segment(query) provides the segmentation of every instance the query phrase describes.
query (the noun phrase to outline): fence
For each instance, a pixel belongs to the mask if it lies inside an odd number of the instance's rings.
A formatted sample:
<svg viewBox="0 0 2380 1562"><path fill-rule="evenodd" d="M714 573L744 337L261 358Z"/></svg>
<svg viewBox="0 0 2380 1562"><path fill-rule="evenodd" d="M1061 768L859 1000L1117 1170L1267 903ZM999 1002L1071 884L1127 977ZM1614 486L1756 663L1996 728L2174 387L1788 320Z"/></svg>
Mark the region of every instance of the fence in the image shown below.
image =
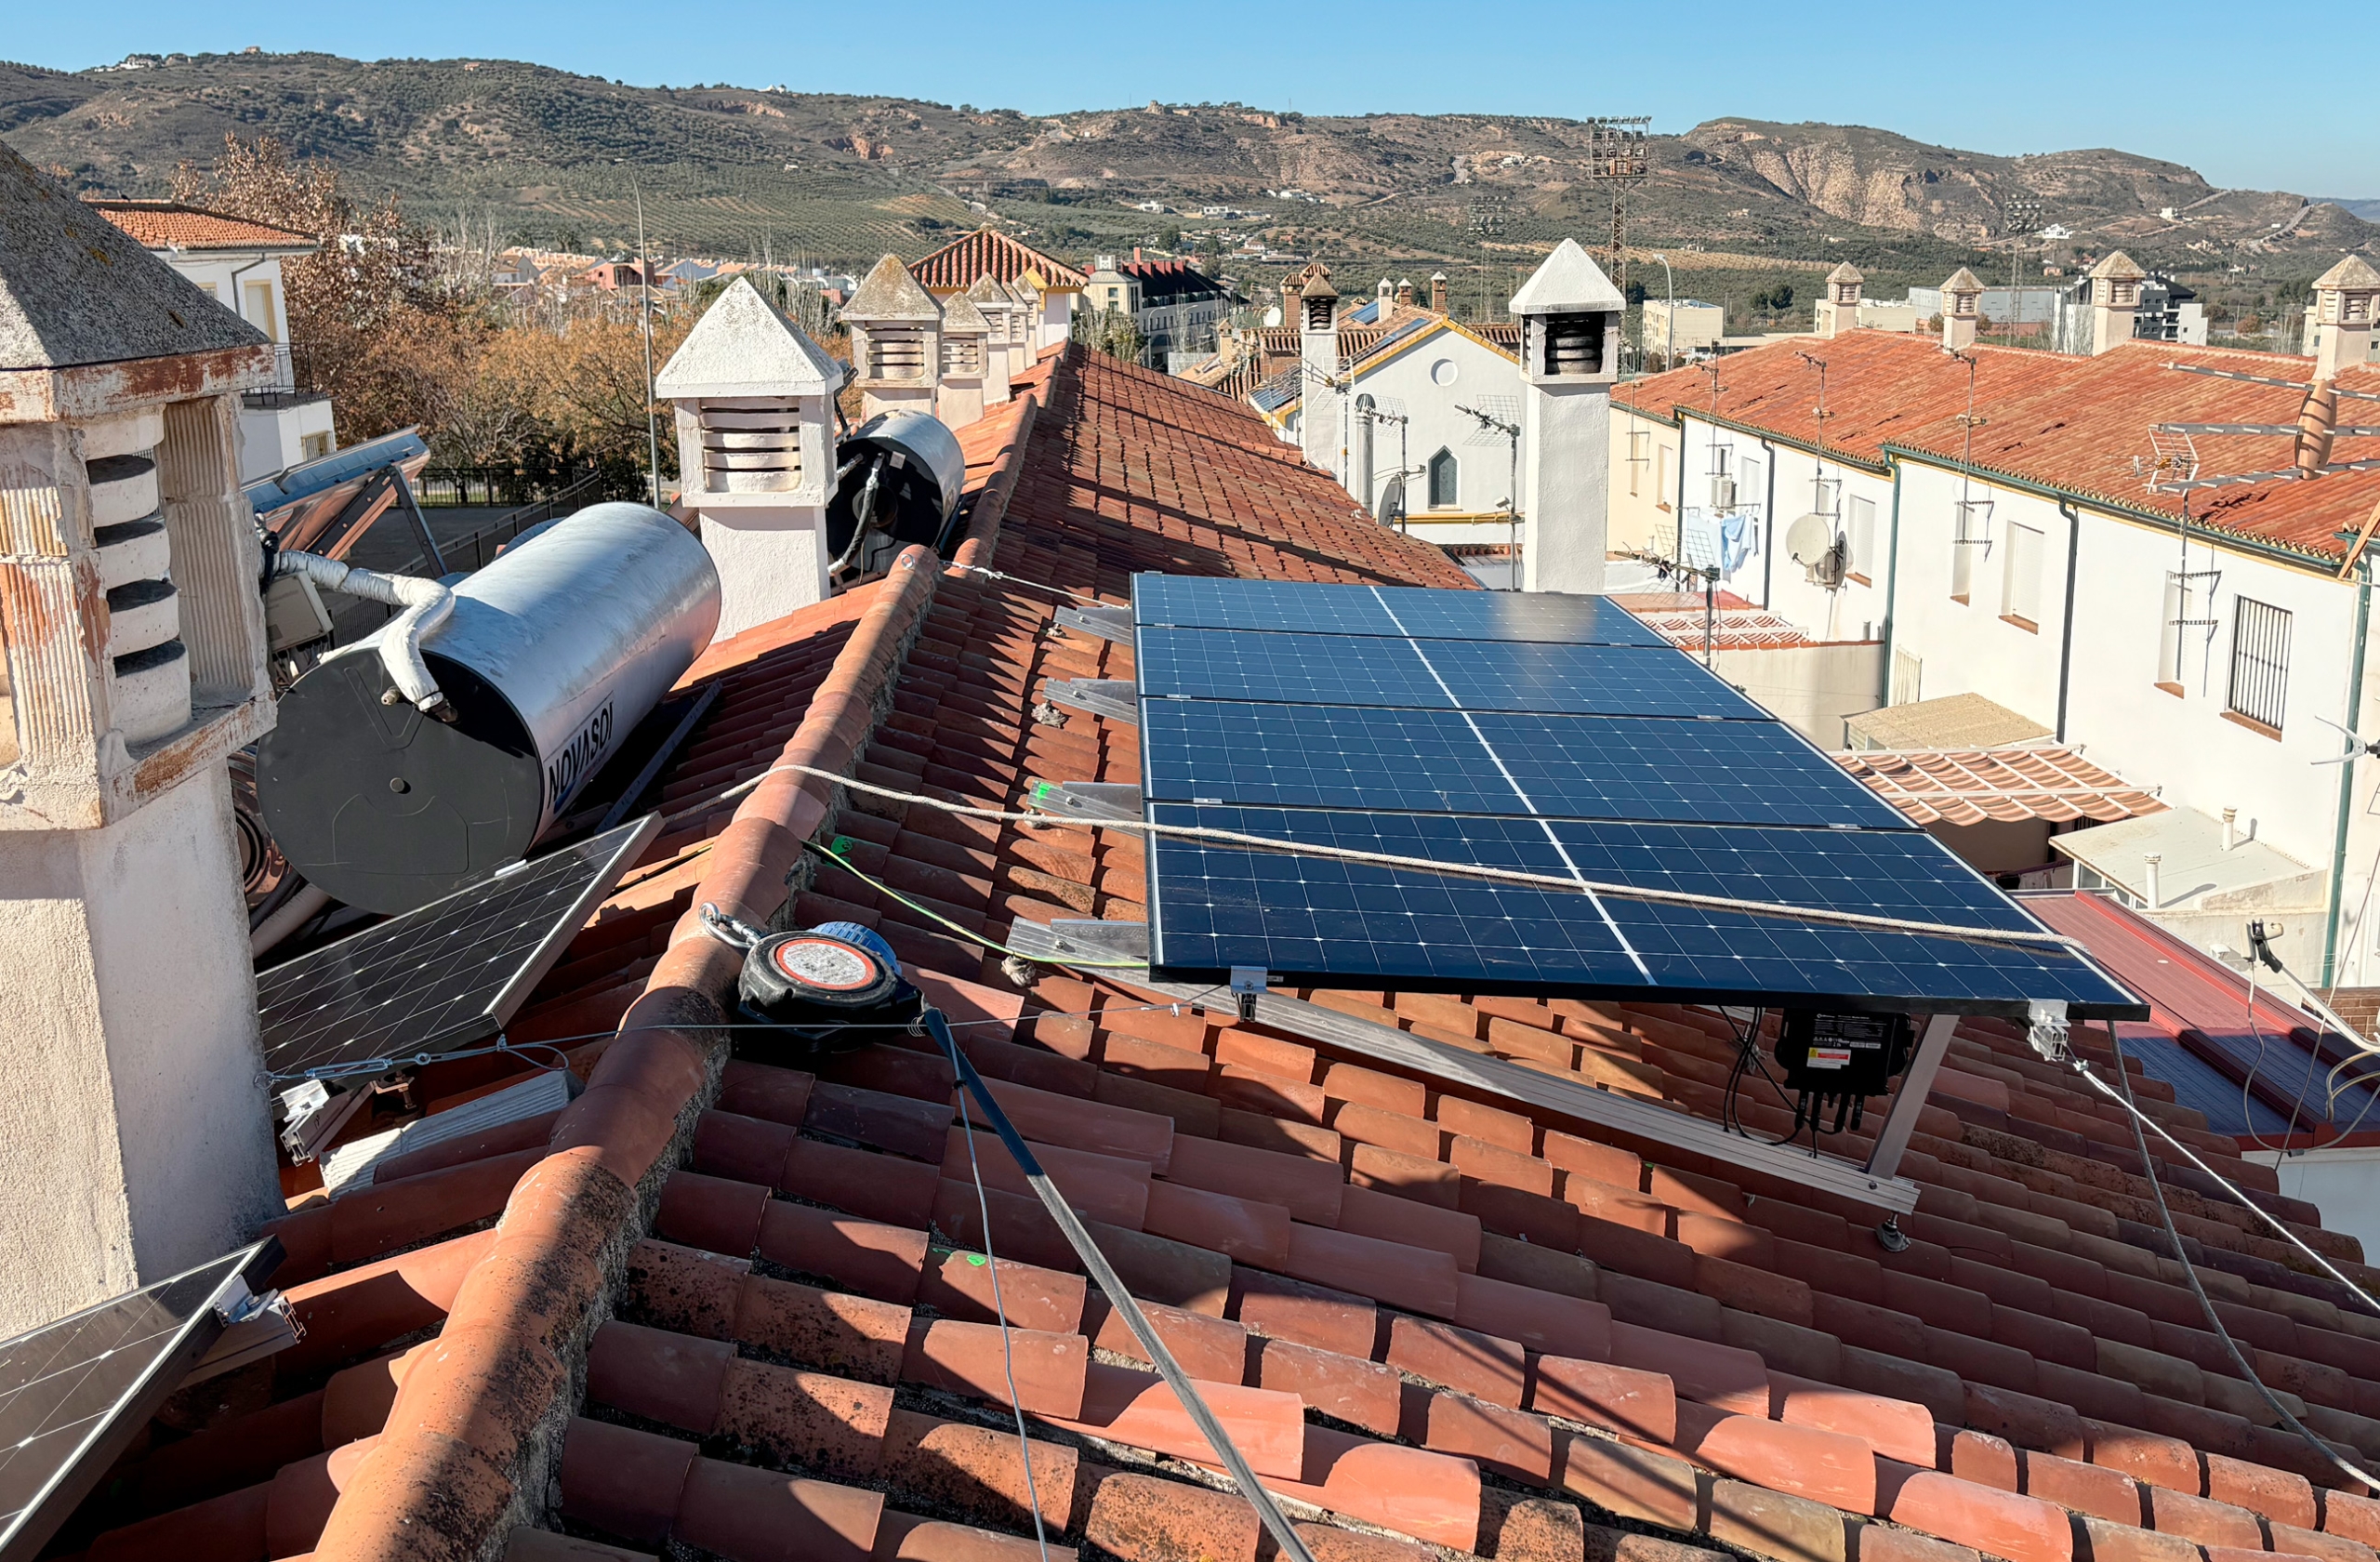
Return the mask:
<svg viewBox="0 0 2380 1562"><path fill-rule="evenodd" d="M476 571L493 560L504 546L533 526L564 516L610 497L603 473L588 472L549 497L510 511L487 527L453 541L442 540L439 549L449 572Z"/></svg>
<svg viewBox="0 0 2380 1562"><path fill-rule="evenodd" d="M322 398L325 393L318 388L315 366L311 350L303 344L272 343L272 377L268 384L243 392L244 404L255 410L275 409Z"/></svg>

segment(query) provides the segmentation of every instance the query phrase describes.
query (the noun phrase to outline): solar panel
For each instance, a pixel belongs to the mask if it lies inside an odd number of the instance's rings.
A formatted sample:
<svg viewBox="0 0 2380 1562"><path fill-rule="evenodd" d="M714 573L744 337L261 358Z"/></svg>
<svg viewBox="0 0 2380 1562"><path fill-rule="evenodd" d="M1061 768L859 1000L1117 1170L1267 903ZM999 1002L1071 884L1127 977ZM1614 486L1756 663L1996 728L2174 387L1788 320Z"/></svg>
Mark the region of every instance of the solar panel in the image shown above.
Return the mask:
<svg viewBox="0 0 2380 1562"><path fill-rule="evenodd" d="M259 973L258 999L265 1065L277 1077L351 1070L377 1061L449 1051L495 1036L552 965L590 913L661 827L658 815L648 815L501 871L480 883Z"/></svg>
<svg viewBox="0 0 2380 1562"><path fill-rule="evenodd" d="M1143 698L1207 698L1302 704L1765 719L1759 708L1685 655L1668 648L1221 630L1144 629L1138 632L1136 671Z"/></svg>
<svg viewBox="0 0 2380 1562"><path fill-rule="evenodd" d="M1518 641L1543 641L1661 647L1670 643L1607 599L1573 594L1457 591L1142 574L1133 577L1137 622L1157 627Z"/></svg>
<svg viewBox="0 0 2380 1562"><path fill-rule="evenodd" d="M1930 1012L2021 1012L2029 999L2064 999L2079 1015L2137 1015L2137 1001L2003 894L1791 729L1606 599L1144 576L1134 578L1144 806L1151 820L1377 854L1514 870L1581 885L1574 890L1217 842L1154 840L1148 859L1152 975L1214 982L1236 967L1263 968L1282 984L1583 995ZM1774 912L1644 900L1631 889L1749 903ZM1969 930L1964 935L1854 925L1826 912Z"/></svg>
<svg viewBox="0 0 2380 1562"><path fill-rule="evenodd" d="M1771 722L1629 717L1564 716L1168 699L1147 702L1143 741L1165 761L1145 766L1144 794L1151 800L1355 810L1494 814L1535 811L1546 816L1917 829L1914 824L1792 732Z"/></svg>
<svg viewBox="0 0 2380 1562"><path fill-rule="evenodd" d="M229 1324L223 1310L261 1287L283 1254L277 1238L258 1244L0 1343L0 1562L34 1557Z"/></svg>

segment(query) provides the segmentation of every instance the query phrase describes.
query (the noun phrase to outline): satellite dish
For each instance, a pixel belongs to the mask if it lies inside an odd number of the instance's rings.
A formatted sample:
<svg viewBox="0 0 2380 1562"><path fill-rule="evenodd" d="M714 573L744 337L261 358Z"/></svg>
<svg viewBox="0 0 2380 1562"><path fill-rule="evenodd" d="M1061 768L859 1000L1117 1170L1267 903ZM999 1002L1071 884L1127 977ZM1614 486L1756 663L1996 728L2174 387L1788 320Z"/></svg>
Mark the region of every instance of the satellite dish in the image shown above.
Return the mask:
<svg viewBox="0 0 2380 1562"><path fill-rule="evenodd" d="M1383 486L1378 505L1377 519L1384 525L1402 530L1406 516L1405 484L1403 475L1390 477Z"/></svg>
<svg viewBox="0 0 2380 1562"><path fill-rule="evenodd" d="M1840 586L1846 572L1844 541L1837 535L1833 517L1815 511L1798 518L1787 530L1786 549L1790 557L1806 568L1810 581L1831 590Z"/></svg>

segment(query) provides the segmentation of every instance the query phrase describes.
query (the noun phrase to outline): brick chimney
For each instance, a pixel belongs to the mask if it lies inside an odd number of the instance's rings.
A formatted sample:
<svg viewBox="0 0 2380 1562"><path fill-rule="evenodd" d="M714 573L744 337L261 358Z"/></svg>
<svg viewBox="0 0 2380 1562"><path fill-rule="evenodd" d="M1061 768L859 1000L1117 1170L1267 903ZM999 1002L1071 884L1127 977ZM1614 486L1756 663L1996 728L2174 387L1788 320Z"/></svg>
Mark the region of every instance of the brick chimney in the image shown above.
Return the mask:
<svg viewBox="0 0 2380 1562"><path fill-rule="evenodd" d="M1432 311L1443 315L1448 313L1448 287L1447 275L1442 271L1434 274L1430 280L1430 307Z"/></svg>
<svg viewBox="0 0 2380 1562"><path fill-rule="evenodd" d="M894 255L885 255L870 271L841 312L851 334L855 382L863 394L863 418L892 411L932 412L941 366L942 309Z"/></svg>
<svg viewBox="0 0 2380 1562"><path fill-rule="evenodd" d="M1409 279L1401 279L1397 285L1395 297L1397 304L1400 308L1409 308L1415 305L1417 299L1414 286Z"/></svg>
<svg viewBox="0 0 2380 1562"><path fill-rule="evenodd" d="M1962 267L1941 285L1942 348L1947 351L1957 351L1972 346L1976 341L1980 324L1979 301L1983 289L1982 284L1965 268Z"/></svg>
<svg viewBox="0 0 2380 1562"><path fill-rule="evenodd" d="M1339 410L1340 395L1334 385L1340 365L1337 311L1339 298L1326 269L1316 264L1300 291L1297 315L1300 331L1302 374L1300 428L1302 451L1310 464L1337 475L1341 468L1342 442Z"/></svg>
<svg viewBox="0 0 2380 1562"><path fill-rule="evenodd" d="M1300 299L1302 287L1305 279L1303 273L1293 273L1281 283L1280 325L1295 329L1299 327L1302 305Z"/></svg>
<svg viewBox="0 0 2380 1562"><path fill-rule="evenodd" d="M1826 294L1818 303L1814 311L1817 335L1823 338L1832 338L1857 328L1864 274L1846 260L1833 270L1825 280Z"/></svg>
<svg viewBox="0 0 2380 1562"><path fill-rule="evenodd" d="M271 381L266 338L4 145L0 151L0 958L11 1000L0 1008L0 1045L10 1061L8 1131L0 1136L0 1336L17 1333L237 1248L282 1211L227 757L273 726L254 516L237 480L239 392Z"/></svg>
<svg viewBox="0 0 2380 1562"><path fill-rule="evenodd" d="M965 294L949 297L943 304L941 381L936 391L935 413L953 430L982 419L985 403L986 359L990 332L989 321Z"/></svg>
<svg viewBox="0 0 2380 1562"><path fill-rule="evenodd" d="M714 637L721 640L826 599L830 557L824 525L835 456L830 429L832 400L847 372L762 296L747 278L739 277L713 302L655 378L655 398L674 403L684 503L694 514L721 581L721 619Z"/></svg>
<svg viewBox="0 0 2380 1562"><path fill-rule="evenodd" d="M2087 271L2090 305L2093 311L2092 354L2103 353L2133 339L2135 319L2146 273L2120 249L2104 258Z"/></svg>
<svg viewBox="0 0 2380 1562"><path fill-rule="evenodd" d="M2380 271L2358 256L2347 256L2315 282L2314 324L2317 332L2315 377L2319 379L2334 378L2341 369L2371 361L2376 298L2380 299Z"/></svg>
<svg viewBox="0 0 2380 1562"><path fill-rule="evenodd" d="M1618 289L1575 240L1566 238L1510 300L1510 311L1522 324L1522 371L1525 384L1522 457L1523 584L1527 590L1599 591L1604 588L1608 533L1609 396L1617 377L1620 324L1626 305Z"/></svg>

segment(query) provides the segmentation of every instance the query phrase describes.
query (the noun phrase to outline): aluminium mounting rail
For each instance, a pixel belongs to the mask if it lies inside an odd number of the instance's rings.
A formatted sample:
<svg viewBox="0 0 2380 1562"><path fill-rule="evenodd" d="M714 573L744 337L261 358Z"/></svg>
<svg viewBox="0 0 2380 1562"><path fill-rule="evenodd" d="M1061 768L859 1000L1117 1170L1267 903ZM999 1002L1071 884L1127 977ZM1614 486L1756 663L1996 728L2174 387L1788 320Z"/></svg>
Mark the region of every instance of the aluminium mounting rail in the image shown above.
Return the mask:
<svg viewBox="0 0 2380 1562"><path fill-rule="evenodd" d="M1256 996L1256 1023L1349 1053L1496 1095L1614 1132L1694 1153L1837 1195L1896 1215L1915 1211L1920 1189L1895 1173L1941 1062L1954 1020L1936 1015L1926 1027L1909 1073L1879 1125L1876 1150L1865 1168L1837 1157L1777 1146L1633 1097L1479 1054L1300 999L1267 992ZM1065 919L1043 924L1019 919L1012 925L1008 943L1027 957L1063 966L1071 959L1146 959L1146 924ZM1237 998L1218 986L1155 981L1141 973L1109 970L1101 975L1150 996L1234 1013Z"/></svg>

